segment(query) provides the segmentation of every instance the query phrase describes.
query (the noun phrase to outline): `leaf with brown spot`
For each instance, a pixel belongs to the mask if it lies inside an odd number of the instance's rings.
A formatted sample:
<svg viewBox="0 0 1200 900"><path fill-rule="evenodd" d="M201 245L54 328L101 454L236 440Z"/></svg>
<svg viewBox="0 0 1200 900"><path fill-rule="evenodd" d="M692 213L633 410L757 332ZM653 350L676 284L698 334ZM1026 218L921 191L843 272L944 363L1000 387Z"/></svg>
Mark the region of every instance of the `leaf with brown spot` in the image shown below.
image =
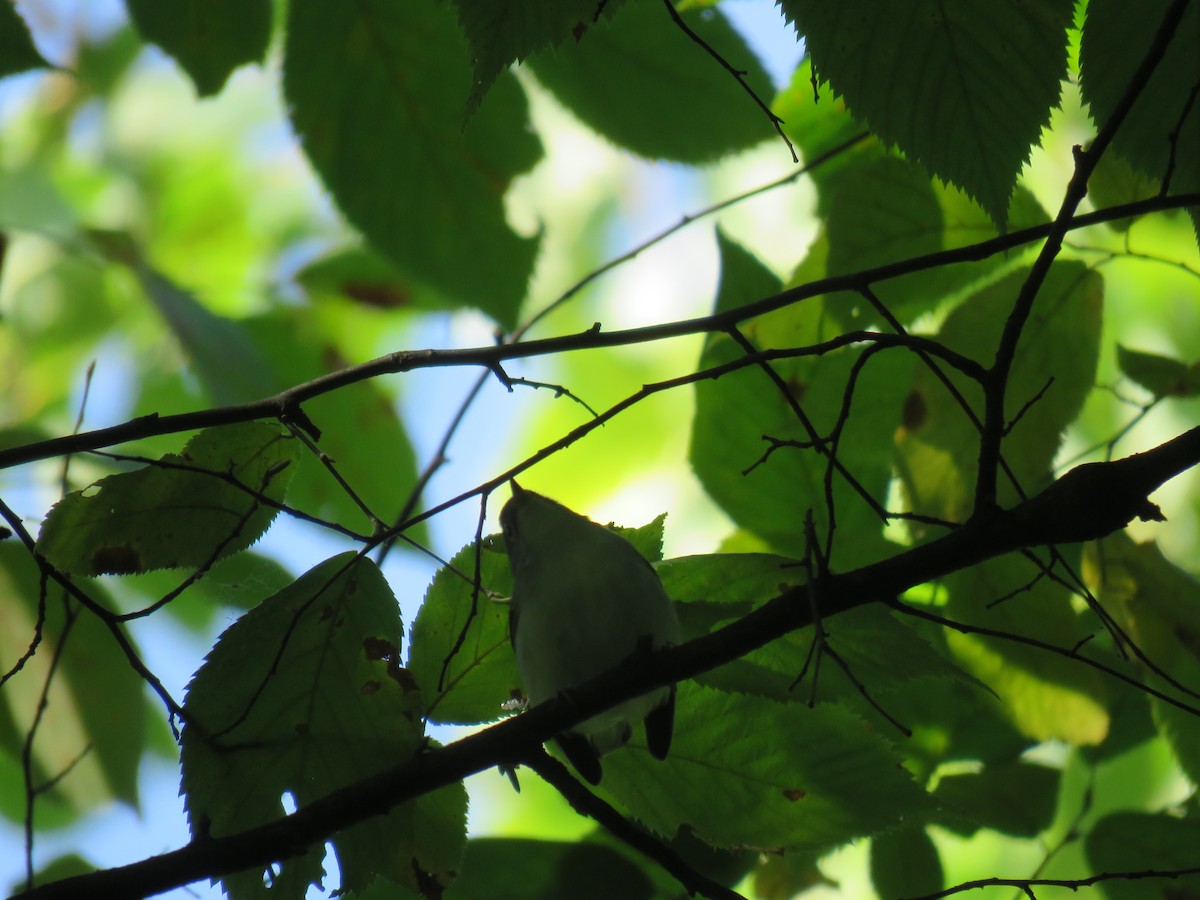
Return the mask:
<svg viewBox="0 0 1200 900"><path fill-rule="evenodd" d="M206 429L193 436L181 454L168 454L138 470L107 476L85 489L68 494L53 507L42 526L37 549L60 571L74 575L131 574L166 568L202 567L251 546L267 529L279 511L263 499L281 502L296 466L298 443L274 424L257 422Z"/></svg>

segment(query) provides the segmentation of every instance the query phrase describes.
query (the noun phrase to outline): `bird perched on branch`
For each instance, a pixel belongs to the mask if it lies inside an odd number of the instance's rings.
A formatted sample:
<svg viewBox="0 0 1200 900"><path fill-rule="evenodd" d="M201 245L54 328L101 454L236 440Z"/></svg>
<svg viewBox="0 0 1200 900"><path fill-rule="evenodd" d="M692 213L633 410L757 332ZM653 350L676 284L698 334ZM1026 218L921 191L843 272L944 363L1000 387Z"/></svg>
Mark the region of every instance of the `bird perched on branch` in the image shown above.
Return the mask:
<svg viewBox="0 0 1200 900"><path fill-rule="evenodd" d="M625 538L544 496L522 489L514 480L511 498L499 515L514 582L510 614L510 636L530 706L540 704L628 660L636 651L672 645L680 641L680 627L672 603L652 566ZM593 785L601 782L601 756L626 744L637 722L644 721L647 748L653 757L664 760L670 747L674 723L675 689L673 684L622 703L556 736L556 741L578 773Z"/></svg>

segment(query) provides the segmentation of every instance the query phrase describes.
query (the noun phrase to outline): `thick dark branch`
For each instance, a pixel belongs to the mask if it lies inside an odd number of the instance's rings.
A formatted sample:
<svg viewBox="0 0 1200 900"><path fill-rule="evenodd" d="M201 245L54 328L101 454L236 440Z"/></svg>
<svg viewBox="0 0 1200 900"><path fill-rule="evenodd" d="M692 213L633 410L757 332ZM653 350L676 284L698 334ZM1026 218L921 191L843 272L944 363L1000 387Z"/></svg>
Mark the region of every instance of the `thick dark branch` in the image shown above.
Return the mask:
<svg viewBox="0 0 1200 900"><path fill-rule="evenodd" d="M741 619L706 636L628 663L577 688L569 698L559 698L449 745L425 752L385 771L333 793L270 824L232 835L198 838L183 848L129 865L50 883L16 896L24 900L80 897L139 898L202 879L216 877L294 856L356 822L385 813L397 805L498 764L514 764L530 757L545 740L609 707L661 685L703 674L812 622L806 585L790 588ZM1089 464L1074 469L1038 495L1012 509L977 518L949 534L884 561L848 573L827 575L822 582L822 616L827 617L870 602L889 602L908 589L1001 554L1032 545L1098 539L1152 509L1146 495L1173 476L1200 462L1199 426L1156 449L1114 462Z"/></svg>
<svg viewBox="0 0 1200 900"><path fill-rule="evenodd" d="M621 841L645 855L677 879L692 897L697 893L711 900L745 900L744 896L708 878L691 866L670 846L625 817L616 809L595 795L560 762L552 757L542 748L522 763L532 769L561 794L579 815L590 817Z"/></svg>
<svg viewBox="0 0 1200 900"><path fill-rule="evenodd" d="M843 291L859 293L870 285L916 272L958 263L978 261L1047 237L1053 225L1045 224L963 247L942 251L845 275L824 278L739 307L708 316L640 328L602 332L598 326L580 334L490 347L441 350L400 351L297 385L271 397L249 403L172 415L151 414L114 426L0 450L0 469L139 439L261 419L296 419L301 426L306 423L301 406L307 400L371 378L425 368L452 366L477 366L494 371L504 360L557 354L569 351L631 345L702 333L726 332L740 322L819 295ZM1068 230L1144 215L1149 213L1200 205L1200 193L1157 197L1074 217L1067 223Z"/></svg>

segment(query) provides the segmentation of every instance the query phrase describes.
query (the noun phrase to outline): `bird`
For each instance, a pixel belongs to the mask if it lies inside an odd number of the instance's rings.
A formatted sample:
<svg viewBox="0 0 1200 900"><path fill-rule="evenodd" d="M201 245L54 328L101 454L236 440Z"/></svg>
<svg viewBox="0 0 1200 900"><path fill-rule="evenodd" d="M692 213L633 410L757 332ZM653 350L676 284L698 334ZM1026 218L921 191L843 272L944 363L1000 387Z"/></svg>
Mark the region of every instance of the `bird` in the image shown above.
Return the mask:
<svg viewBox="0 0 1200 900"><path fill-rule="evenodd" d="M626 538L549 498L521 487L513 480L512 496L499 515L513 580L509 627L510 637L530 707L538 705L626 661L637 651L674 645L680 642L680 626L674 607L653 567ZM574 768L589 784L599 784L603 773L600 757L628 743L637 722L644 722L647 749L655 759L666 759L674 730L675 686L670 684L624 702L557 735L555 741Z"/></svg>

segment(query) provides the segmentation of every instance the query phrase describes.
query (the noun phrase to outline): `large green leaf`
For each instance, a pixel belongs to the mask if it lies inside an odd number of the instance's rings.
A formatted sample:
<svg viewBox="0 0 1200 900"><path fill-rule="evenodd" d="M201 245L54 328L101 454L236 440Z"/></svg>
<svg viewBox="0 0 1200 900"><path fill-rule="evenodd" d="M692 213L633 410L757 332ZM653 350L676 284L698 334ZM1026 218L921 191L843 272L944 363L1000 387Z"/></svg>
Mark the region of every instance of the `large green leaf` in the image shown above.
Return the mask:
<svg viewBox="0 0 1200 900"><path fill-rule="evenodd" d="M567 896L577 900L610 900L617 897L627 900L652 900L656 895L651 881L641 869L616 850L596 843L504 838L477 838L468 842L463 863L463 873L445 894L445 900L558 900Z"/></svg>
<svg viewBox="0 0 1200 900"><path fill-rule="evenodd" d="M860 152L859 161L817 182L828 209L826 220L829 246L825 275L842 275L958 248L994 237L999 232L983 211L958 190L935 184L919 166L895 157L868 158ZM871 286L877 298L902 323L912 323L920 314L933 310L972 283L980 281L1000 267L1014 265L1010 256L994 255L981 260L941 266L895 278L879 279ZM849 327L882 326L885 320L861 296L839 292L826 301L831 315ZM1044 223L1048 217L1029 191L1017 187L1008 210L1008 226L1022 228Z"/></svg>
<svg viewBox="0 0 1200 900"><path fill-rule="evenodd" d="M955 573L946 580L950 596L945 612L949 618L1018 637L1011 641L955 632L947 634L948 646L960 664L998 694L1010 719L1021 732L1038 741L1057 739L1076 745L1097 745L1105 739L1109 724L1105 686L1099 672L1076 661L1018 640L1023 636L1067 650L1084 642L1091 629L1103 626L1083 621L1072 608L1072 595L1062 584L1039 578L1036 568L1023 556L1010 554Z"/></svg>
<svg viewBox="0 0 1200 900"><path fill-rule="evenodd" d="M1112 147L1142 174L1161 182L1170 170L1170 192L1175 194L1200 191L1200 104L1195 102L1196 60L1200 55L1200 7L1192 4L1172 34L1172 41L1114 139ZM1154 0L1133 4L1117 0L1097 0L1088 4L1080 50L1081 90L1098 128L1106 123L1129 86L1135 69L1140 65L1170 5L1168 0ZM1200 213L1193 209L1193 222L1200 236Z"/></svg>
<svg viewBox="0 0 1200 900"><path fill-rule="evenodd" d="M675 26L661 2L636 2L623 5L615 16L588 29L577 45L567 45L530 57L529 64L538 79L584 122L610 140L643 156L701 163L761 142L772 134L769 119L731 75ZM694 10L680 13L687 25L743 73L746 82L764 102L773 94L770 82L760 62L718 9Z"/></svg>
<svg viewBox="0 0 1200 900"><path fill-rule="evenodd" d="M1064 429L1075 419L1094 383L1102 318L1102 278L1078 262L1060 262L1050 269L1016 349L1006 393L1006 421L1014 424L1003 445L1004 457L1024 492L1032 492L1045 485ZM917 368L905 406L900 445L905 485L915 512L963 522L972 509L980 432L935 374L923 364ZM1015 299L1028 272L1021 269L974 293L948 316L936 338L947 347L986 366L992 364L1001 333ZM981 421L983 406L979 385L942 363L941 368ZM1003 504L1012 503L1018 495L1006 475L1001 474L999 485Z"/></svg>
<svg viewBox="0 0 1200 900"><path fill-rule="evenodd" d="M1173 696L1179 696L1178 688L1165 684L1161 671L1178 683L1193 689L1200 684L1200 587L1196 578L1170 562L1155 543L1135 544L1123 533L1106 538L1096 555L1103 586L1102 601L1113 612L1144 655L1159 671L1153 673L1143 661L1140 667L1145 681ZM1174 751L1183 770L1193 779L1200 778L1200 717L1152 696L1150 705L1154 720ZM1181 697L1195 707L1196 697Z"/></svg>
<svg viewBox="0 0 1200 900"><path fill-rule="evenodd" d="M368 560L349 552L325 561L242 617L224 632L189 685L185 707L189 720L183 732L182 785L192 831L222 836L277 819L282 815L280 796L289 792L300 807L420 751L424 745L420 698L398 661L402 628L396 601L378 569ZM339 833L333 839L345 888L358 891L378 874L415 889L422 878L445 885L458 868L465 837L465 791L456 784ZM225 887L235 898L285 896L321 879L320 846L302 856L279 863L269 890L258 870L225 877Z"/></svg>
<svg viewBox="0 0 1200 900"><path fill-rule="evenodd" d="M144 38L157 44L178 61L191 77L201 97L217 94L233 70L242 64L261 61L266 52L270 37L272 12L270 0L188 0L167 4L151 0L127 0L127 7L135 25Z"/></svg>
<svg viewBox="0 0 1200 900"><path fill-rule="evenodd" d="M1051 825L1056 812L1061 774L1057 769L1024 761L990 764L977 772L944 775L933 794L942 805L938 818L939 823L959 833L972 834L981 826L1020 837L1034 837Z"/></svg>
<svg viewBox="0 0 1200 900"><path fill-rule="evenodd" d="M0 4L0 77L50 65L42 56L33 43L26 25L12 4L7 2Z"/></svg>
<svg viewBox="0 0 1200 900"><path fill-rule="evenodd" d="M502 70L512 63L520 62L536 51L560 44L570 36L578 43L601 15L610 16L621 4L622 0L600 3L595 0L528 0L518 3L497 4L491 0L453 0L460 24L468 40L474 72L471 102L472 108L478 104Z"/></svg>
<svg viewBox="0 0 1200 900"><path fill-rule="evenodd" d="M35 787L45 788L36 799L35 820L38 825L64 824L79 813L93 809L114 798L136 806L138 799L137 775L146 721L145 685L131 667L107 627L96 616L63 597L60 587L40 584L39 572L25 549L12 540L0 544L0 671L7 672L26 653L33 641L40 597L45 589L45 620L36 654L0 689L0 769L0 813L15 823L25 819L23 780L20 771L22 745L36 717L40 716L30 758ZM108 608L108 597L94 585L86 586L91 596Z"/></svg>
<svg viewBox="0 0 1200 900"><path fill-rule="evenodd" d="M491 721L503 715L502 704L520 696L520 680L509 638L509 604L496 601L511 596L512 582L503 548L494 537L486 539L481 549L479 578L484 590L475 593L471 583L475 570L475 545L466 546L434 577L413 625L409 666L424 695L425 713L432 722L470 724Z"/></svg>
<svg viewBox="0 0 1200 900"><path fill-rule="evenodd" d="M666 762L651 759L637 735L629 746L606 757L603 789L624 804L633 815L660 834L673 835L683 826L689 826L699 837L719 847L774 849L824 849L918 819L930 809L928 797L904 770L891 746L862 721L839 707L779 703L759 697L720 693L688 682L678 687L675 737Z"/></svg>
<svg viewBox="0 0 1200 900"><path fill-rule="evenodd" d="M755 364L698 384L689 458L705 489L740 526L767 541L772 548L799 558L803 553L805 511L813 509L818 535L824 537L831 518L825 484L829 457L801 445L813 439L791 405L798 404L820 438L828 439L846 406L848 384L862 350L845 348L815 357L781 359L770 364L785 386L783 390ZM841 472L834 472L830 482L837 529L831 561L835 567L849 567L879 558L886 549L882 536L883 521L861 494L882 503L891 474L893 440L913 359L907 352L893 349L876 354L858 372L836 458L857 483L855 488ZM756 349L793 349L816 343L826 336L820 301L811 301L744 324L741 331ZM718 309L758 295L765 281L736 246L722 240L722 280L718 298ZM699 365L702 369L734 362L746 352L729 336L717 335L708 340ZM781 443L768 457L769 439Z"/></svg>
<svg viewBox="0 0 1200 900"><path fill-rule="evenodd" d="M1088 862L1095 872L1144 872L1148 876L1134 879L1115 878L1103 882L1104 893L1111 900L1174 900L1196 896L1200 891L1200 875L1194 874L1182 877L1171 877L1167 873L1196 867L1196 848L1200 843L1200 822L1193 817L1183 818L1167 813L1117 812L1100 820L1087 836L1084 845ZM1152 877L1155 871L1164 873L1162 877Z"/></svg>
<svg viewBox="0 0 1200 900"><path fill-rule="evenodd" d="M290 7L283 84L294 123L310 160L350 221L413 282L444 294L447 305L477 306L507 328L514 325L539 240L517 236L507 225L502 199L513 177L531 167L541 154L538 141L528 129L526 102L511 75L498 79L487 102L464 127L461 112L470 93L471 75L465 45L449 7L427 0L399 3L383 0L362 0L356 3L294 3Z"/></svg>
<svg viewBox="0 0 1200 900"><path fill-rule="evenodd" d="M881 605L869 604L821 620L828 648L834 651L858 683L851 682L840 667L827 662L815 691L819 700L852 704L861 715L873 716L869 704L862 701L860 687L889 707L897 701L896 693L914 693L913 702L923 703L933 678L981 686L922 635ZM802 563L766 553L694 555L665 561L657 568L667 591L676 602L686 640L696 637L752 610L790 586L802 583L807 578ZM698 678L702 683L723 689L755 694L778 700L809 700L811 681L800 687L795 682L810 654L812 630L790 634ZM820 615L820 598L815 596L816 612ZM908 709L907 697L899 700Z"/></svg>
<svg viewBox="0 0 1200 900"><path fill-rule="evenodd" d="M804 38L818 76L843 98L851 111L887 142L978 201L997 224L1003 225L1016 179L1059 97L1060 82L1067 72L1067 32L1074 4L1069 0L1022 4L967 0L947 5L936 0L883 5L867 0L818 3L784 0L781 5Z"/></svg>
<svg viewBox="0 0 1200 900"><path fill-rule="evenodd" d="M321 430L318 446L359 500L380 520L391 525L406 504L418 481L416 452L394 403L377 380L355 383L304 402L304 413ZM277 384L299 385L349 364L319 315L310 308L285 308L241 323L271 364ZM361 531L369 531L372 526L357 503L319 461L310 454L303 455L289 493L293 505L310 514ZM418 542L426 536L423 525L406 533ZM345 342L362 341L362 332L353 332Z"/></svg>
<svg viewBox="0 0 1200 900"><path fill-rule="evenodd" d="M263 353L246 332L243 324L210 311L196 297L149 264L133 238L124 232L92 230L88 232L89 242L112 261L129 265L143 290L179 342L212 400L219 405L229 405L261 399L274 393L278 388Z"/></svg>
<svg viewBox="0 0 1200 900"><path fill-rule="evenodd" d="M52 508L41 529L37 547L62 572L87 575L139 573L155 569L203 566L252 545L265 531L279 510L259 499L283 500L300 448L274 424L248 423L208 429L194 436L180 454L170 454L135 471L105 477L91 487L67 495Z"/></svg>

